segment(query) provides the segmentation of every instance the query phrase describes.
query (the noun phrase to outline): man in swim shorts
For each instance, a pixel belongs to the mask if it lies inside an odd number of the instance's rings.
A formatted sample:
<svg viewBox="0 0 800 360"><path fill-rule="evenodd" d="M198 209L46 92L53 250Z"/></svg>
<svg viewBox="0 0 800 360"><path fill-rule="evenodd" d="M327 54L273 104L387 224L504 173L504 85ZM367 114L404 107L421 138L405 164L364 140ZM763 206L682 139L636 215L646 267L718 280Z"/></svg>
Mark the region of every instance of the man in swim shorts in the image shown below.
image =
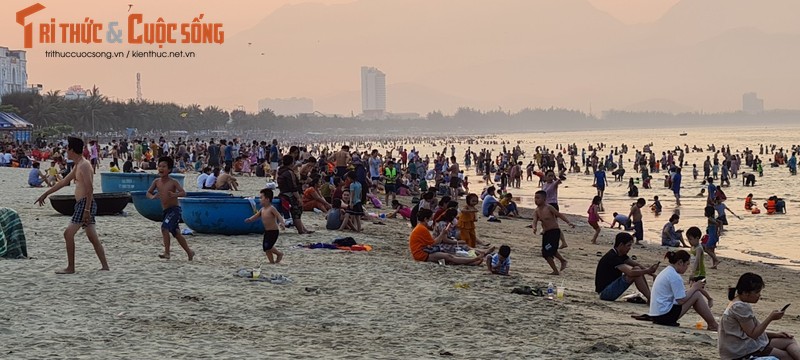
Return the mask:
<svg viewBox="0 0 800 360"><path fill-rule="evenodd" d="M542 221L542 227L544 231L542 235L542 255L554 271L550 275L559 275L559 271L563 271L567 266L567 261L559 254L559 242L561 234L557 219L561 219L574 228L575 226L564 215L559 212L552 206L546 203L546 192L541 190L536 192L534 200L537 207L534 213L532 226L534 234L536 234L538 222ZM555 266L554 258L557 258L561 264L560 269Z"/></svg>

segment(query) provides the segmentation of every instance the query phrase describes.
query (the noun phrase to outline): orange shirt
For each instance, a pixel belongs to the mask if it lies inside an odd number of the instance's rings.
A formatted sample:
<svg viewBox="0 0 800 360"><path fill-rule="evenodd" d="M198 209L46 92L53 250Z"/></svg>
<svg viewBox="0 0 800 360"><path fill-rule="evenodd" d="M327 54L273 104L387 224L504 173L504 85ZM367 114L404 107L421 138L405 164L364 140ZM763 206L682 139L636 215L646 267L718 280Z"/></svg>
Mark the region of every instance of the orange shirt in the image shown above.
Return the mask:
<svg viewBox="0 0 800 360"><path fill-rule="evenodd" d="M305 203L306 202L310 202L315 200L313 196L313 195L316 191L317 190L313 187L308 187L303 193L302 201Z"/></svg>
<svg viewBox="0 0 800 360"><path fill-rule="evenodd" d="M457 227L460 229L466 229L468 230L475 229L476 216L477 212L461 212L458 216L458 220Z"/></svg>
<svg viewBox="0 0 800 360"><path fill-rule="evenodd" d="M411 232L409 240L409 247L413 258L417 261L427 261L428 255L423 249L434 244L434 240L430 232L425 225L420 223Z"/></svg>

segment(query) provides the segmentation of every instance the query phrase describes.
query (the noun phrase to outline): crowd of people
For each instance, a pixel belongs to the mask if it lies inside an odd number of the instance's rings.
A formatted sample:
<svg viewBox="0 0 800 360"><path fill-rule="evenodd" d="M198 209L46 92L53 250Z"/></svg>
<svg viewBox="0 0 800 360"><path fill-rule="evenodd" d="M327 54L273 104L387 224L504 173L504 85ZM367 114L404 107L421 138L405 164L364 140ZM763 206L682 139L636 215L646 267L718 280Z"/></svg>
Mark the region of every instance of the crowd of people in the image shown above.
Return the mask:
<svg viewBox="0 0 800 360"><path fill-rule="evenodd" d="M302 223L303 212L313 211L326 214L326 230L363 231L364 222L382 221L368 212L367 207L393 209L386 217L408 219L412 225L408 245L413 260L455 265L482 265L493 274L509 275L512 249L507 245L495 246L482 240L476 226L480 216L493 223L521 214L509 190L522 188L523 160L526 154L519 144L508 149L505 145L496 156L488 147L472 152L472 146L480 147L480 141L459 139L459 144L467 146L460 165L455 146L442 139L430 141L444 146L443 151L427 154L399 140L377 143L320 143L304 146L284 146L280 142L225 140L114 139L106 146L71 138L64 141L33 148L4 146L0 166L30 167L29 186L51 186L37 201L41 205L50 193L75 182L76 211L64 235L67 244L68 266L62 273L74 273L74 234L84 226L104 269L109 269L94 227L95 204L91 192L93 176L103 161L108 161L109 170L128 172L156 170L160 176L148 191L148 197L161 199L165 214L162 226L165 259L170 257L170 236L175 237L191 261L194 253L178 230L180 211L176 199L186 193L168 174L176 172L196 172L198 189L238 190L237 176L262 176L269 185L260 192L262 209L246 221L262 221L265 231L262 249L270 262L280 262L284 254L274 247L281 227L287 222L300 234L313 233ZM649 304L649 312L636 318L674 327L689 310L695 310L706 322L708 330L720 332L719 351L723 359L738 359L753 355L800 359L800 348L789 334L766 332L767 325L783 316L784 310L772 312L762 323L755 319L750 305L757 302L764 284L758 274L744 274L729 296L731 300L718 322L712 311L714 301L705 288L708 275L704 258L707 254L713 260L709 269L716 269L721 263L714 250L727 223L726 211L738 217L727 205L724 190L745 166L762 175L762 160L750 148L734 155L728 147L707 149L713 152L702 165L707 229L691 227L684 232L675 228L680 223L680 213L675 211L661 230L662 246L690 249L669 250L665 257L669 265L642 265L627 254L645 239L642 209L648 202L637 194L639 179L646 190L652 186L652 174L665 171L664 186L673 192L676 207L681 206L684 160L689 145L662 152L660 160L650 144L632 154L633 169L637 175L629 179L628 194L636 199L626 215L614 211L611 226L625 227L616 235L613 247L599 260L595 276L595 290L601 300L616 301L634 284L639 293L637 300ZM630 150L626 144L614 148L602 143L579 150L576 145L558 145L553 149L537 147L525 169L527 182L538 178L531 229L535 236L541 235L541 254L556 276L568 268L568 262L560 251L568 246L558 221L575 226L559 209L558 188L569 174L591 175L596 190L586 214L595 234L590 242L597 243L608 183L606 172L612 172L616 181L624 181L623 156ZM775 165L785 165L793 175L796 171L796 147L788 151L762 146L760 156L772 150ZM469 192L470 169L485 185L480 193ZM742 171L743 186L754 185L753 174ZM650 209L658 215L664 207L656 196ZM692 180L698 180L700 170L692 166ZM42 173L40 161L50 161L50 167ZM682 277L688 270L690 275L687 287ZM279 206L272 206L273 196L281 200ZM751 194L746 205L754 205ZM646 278L653 277L652 289Z"/></svg>

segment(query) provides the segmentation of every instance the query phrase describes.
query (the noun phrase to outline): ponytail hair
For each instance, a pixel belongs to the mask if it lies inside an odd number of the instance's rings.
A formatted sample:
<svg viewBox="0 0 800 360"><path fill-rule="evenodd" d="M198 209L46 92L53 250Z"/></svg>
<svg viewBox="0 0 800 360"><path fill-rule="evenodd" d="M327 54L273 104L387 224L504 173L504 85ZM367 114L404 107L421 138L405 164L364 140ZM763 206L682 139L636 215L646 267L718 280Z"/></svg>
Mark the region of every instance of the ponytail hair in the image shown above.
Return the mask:
<svg viewBox="0 0 800 360"><path fill-rule="evenodd" d="M665 258L669 261L670 264L675 264L679 261L683 261L686 262L690 261L691 257L689 253L687 251L683 250L678 250L676 251L669 251L665 254Z"/></svg>
<svg viewBox="0 0 800 360"><path fill-rule="evenodd" d="M754 273L748 272L741 275L737 283L736 287L730 287L728 290L728 296L729 300L733 300L736 296L746 292L754 292L759 291L765 287L762 277Z"/></svg>

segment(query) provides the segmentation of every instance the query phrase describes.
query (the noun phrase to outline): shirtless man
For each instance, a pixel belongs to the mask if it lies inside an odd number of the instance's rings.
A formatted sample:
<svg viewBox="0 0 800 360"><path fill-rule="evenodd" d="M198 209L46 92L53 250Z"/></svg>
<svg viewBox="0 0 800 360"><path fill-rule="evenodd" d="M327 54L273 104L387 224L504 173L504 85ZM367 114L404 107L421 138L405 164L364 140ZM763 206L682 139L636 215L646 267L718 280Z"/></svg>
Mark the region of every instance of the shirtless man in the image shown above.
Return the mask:
<svg viewBox="0 0 800 360"><path fill-rule="evenodd" d="M95 215L98 207L93 198L93 169L91 164L83 158L84 141L78 138L70 137L68 140L67 157L74 162L73 170L55 185L49 189L34 202L42 206L49 195L68 185L74 180L76 185L74 194L76 203L71 221L64 233L68 260L68 266L64 269L55 273L60 274L71 274L75 272L74 256L75 252L75 235L80 228L84 228L88 239L92 244L97 256L101 263L101 270L109 270L103 246L98 237L95 227Z"/></svg>
<svg viewBox="0 0 800 360"><path fill-rule="evenodd" d="M336 152L333 156L336 168L335 175L344 180L345 175L347 172L347 168L348 162L351 157L349 151L349 145L343 145L340 151Z"/></svg>
<svg viewBox="0 0 800 360"><path fill-rule="evenodd" d="M542 237L542 255L554 271L549 275L559 275L559 269L555 267L554 257L558 259L561 264L560 271L563 271L567 266L567 261L559 254L559 242L561 235L561 231L558 225L557 218L561 219L573 228L576 226L567 219L567 218L552 206L546 203L547 192L541 190L536 192L534 200L537 206L533 216L533 233L536 234L538 222L541 221L543 230Z"/></svg>
<svg viewBox="0 0 800 360"><path fill-rule="evenodd" d="M634 238L636 239L635 244L640 245L643 238L643 226L641 209L645 204L646 202L644 198L638 198L636 203L632 204L630 212L628 216L633 226L634 230Z"/></svg>
<svg viewBox="0 0 800 360"><path fill-rule="evenodd" d="M228 164L225 167L225 172L219 175L216 180L215 185L215 189L220 190L231 190L238 191L238 181L231 174L230 176L231 168Z"/></svg>
<svg viewBox="0 0 800 360"><path fill-rule="evenodd" d="M178 197L186 197L186 193L178 181L170 177L174 164L172 157L160 157L157 168L159 176L152 184L148 190L146 195L148 199L160 199L163 211L163 217L161 229L164 247L164 253L158 256L163 259L170 259L170 233L174 236L182 248L186 251L189 261L193 260L195 253L189 247L185 237L180 233L179 223L181 219L181 209L178 203ZM157 189L157 194L153 191Z"/></svg>
<svg viewBox="0 0 800 360"><path fill-rule="evenodd" d="M460 169L459 171L459 166L456 161L457 161L455 156L450 156L450 165L448 169L450 176L450 181L449 185L451 193L451 198L457 201L459 197L460 181L459 175Z"/></svg>

